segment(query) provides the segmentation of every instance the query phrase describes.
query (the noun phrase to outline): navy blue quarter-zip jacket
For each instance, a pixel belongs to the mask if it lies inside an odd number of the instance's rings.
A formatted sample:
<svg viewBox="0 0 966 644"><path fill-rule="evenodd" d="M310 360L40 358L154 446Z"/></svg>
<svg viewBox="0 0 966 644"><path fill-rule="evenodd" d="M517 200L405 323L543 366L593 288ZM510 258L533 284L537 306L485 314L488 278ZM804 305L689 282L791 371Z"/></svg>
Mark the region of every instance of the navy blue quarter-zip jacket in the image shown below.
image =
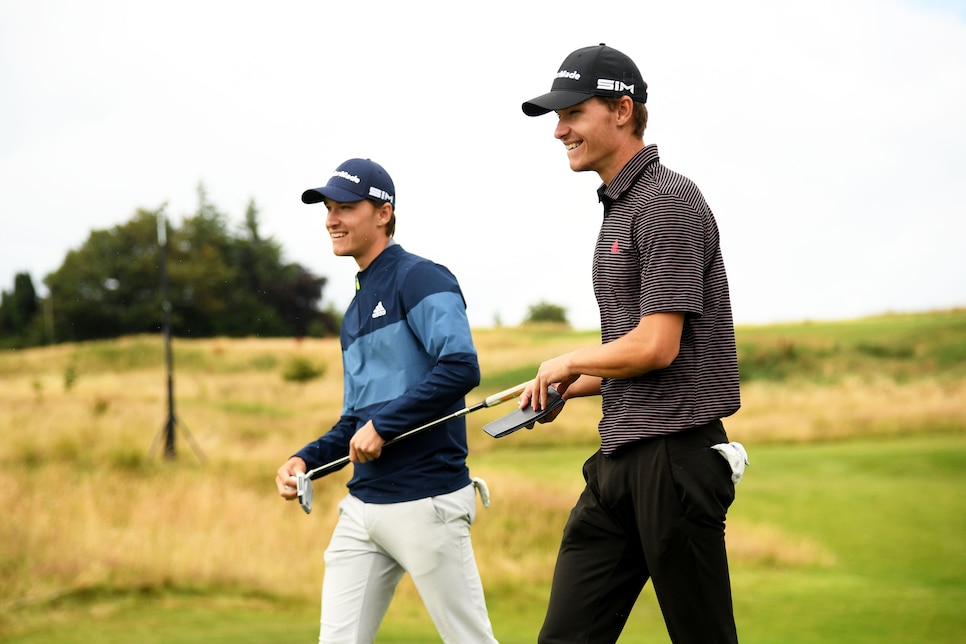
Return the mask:
<svg viewBox="0 0 966 644"><path fill-rule="evenodd" d="M449 269L407 252L393 241L357 278L357 291L343 318L341 341L344 375L344 404L340 420L326 434L296 452L311 469L345 456L352 435L371 418L378 434L387 441L403 433L464 408L466 394L480 383L480 369L459 284ZM354 474L348 484L350 493L368 503L402 502L449 493L469 484L465 417L461 417L415 435L385 449L378 459L354 466Z"/></svg>

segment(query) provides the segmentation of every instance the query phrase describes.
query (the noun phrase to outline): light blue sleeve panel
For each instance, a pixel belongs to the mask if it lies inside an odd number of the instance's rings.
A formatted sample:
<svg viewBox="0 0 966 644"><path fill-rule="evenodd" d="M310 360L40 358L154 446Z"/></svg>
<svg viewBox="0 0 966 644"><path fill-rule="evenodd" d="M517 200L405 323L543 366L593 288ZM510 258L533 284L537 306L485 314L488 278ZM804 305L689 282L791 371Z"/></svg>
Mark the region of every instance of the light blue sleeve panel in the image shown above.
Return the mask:
<svg viewBox="0 0 966 644"><path fill-rule="evenodd" d="M414 342L433 364L410 388L391 399L372 419L381 436L387 439L453 411L454 406L461 406L466 394L480 383L480 370L466 311L466 305L455 277L446 268L431 262L422 262L415 265L408 273L400 291L406 311L405 320Z"/></svg>
<svg viewBox="0 0 966 644"><path fill-rule="evenodd" d="M476 354L462 297L458 292L438 292L423 298L408 314L409 325L429 354L439 358L452 354L469 353Z"/></svg>
<svg viewBox="0 0 966 644"><path fill-rule="evenodd" d="M436 365L436 359L423 350L404 319L383 327L356 340L344 354L344 381L346 389L346 400L351 401L355 410L361 410L395 399L418 385Z"/></svg>

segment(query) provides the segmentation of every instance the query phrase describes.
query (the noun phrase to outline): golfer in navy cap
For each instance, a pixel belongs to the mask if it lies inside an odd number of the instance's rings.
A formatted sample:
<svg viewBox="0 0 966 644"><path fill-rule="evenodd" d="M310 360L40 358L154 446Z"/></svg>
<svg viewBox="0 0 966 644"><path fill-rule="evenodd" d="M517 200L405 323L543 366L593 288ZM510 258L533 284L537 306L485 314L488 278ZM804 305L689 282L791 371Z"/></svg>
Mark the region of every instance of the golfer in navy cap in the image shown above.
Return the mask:
<svg viewBox="0 0 966 644"><path fill-rule="evenodd" d="M356 293L345 314L341 330L344 383L342 415L328 432L307 444L278 469L276 483L282 498L296 499L295 476L348 455L353 468L347 494L339 504L339 519L326 552L321 611L320 643L372 643L403 573L409 573L443 641L455 644L495 642L470 538L470 528L476 514L476 489L468 473L466 427L462 416L383 449L384 444L407 431L465 408L465 395L480 383L480 371L459 283L447 268L407 252L394 241L396 194L394 183L383 167L368 159L351 159L338 166L323 187L306 190L302 202L325 204L325 223L335 255L352 257L357 262Z"/></svg>

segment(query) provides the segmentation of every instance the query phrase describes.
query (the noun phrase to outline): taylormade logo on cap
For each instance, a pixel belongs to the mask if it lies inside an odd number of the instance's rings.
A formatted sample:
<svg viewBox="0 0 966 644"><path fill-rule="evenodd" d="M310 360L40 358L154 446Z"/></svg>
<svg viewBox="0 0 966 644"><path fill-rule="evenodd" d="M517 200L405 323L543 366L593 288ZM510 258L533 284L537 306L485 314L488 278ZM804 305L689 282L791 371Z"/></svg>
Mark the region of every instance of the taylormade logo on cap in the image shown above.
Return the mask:
<svg viewBox="0 0 966 644"><path fill-rule="evenodd" d="M344 171L335 171L332 176L335 177L339 177L357 184L360 183L360 178L357 176L348 173Z"/></svg>
<svg viewBox="0 0 966 644"><path fill-rule="evenodd" d="M575 71L574 72L570 72L566 70L561 70L557 73L556 78L566 78L574 80L580 80L580 73Z"/></svg>

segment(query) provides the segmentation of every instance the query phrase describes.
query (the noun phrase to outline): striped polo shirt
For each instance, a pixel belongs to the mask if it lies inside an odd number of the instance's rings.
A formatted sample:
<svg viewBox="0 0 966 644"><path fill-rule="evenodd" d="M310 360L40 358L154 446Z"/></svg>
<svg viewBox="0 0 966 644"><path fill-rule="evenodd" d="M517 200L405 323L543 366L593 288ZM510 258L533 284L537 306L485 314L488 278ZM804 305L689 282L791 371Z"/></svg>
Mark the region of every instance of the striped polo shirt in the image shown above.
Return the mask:
<svg viewBox="0 0 966 644"><path fill-rule="evenodd" d="M661 165L656 145L648 145L630 160L609 185L602 185L597 192L605 212L596 246L593 265L593 286L600 310L602 343L608 343L629 333L645 315L663 312L684 312L685 318L679 354L669 367L626 379L604 379L602 383L602 416L599 427L604 455L632 442L684 430L733 414L740 406L737 356L728 284L714 216L695 183Z"/></svg>

